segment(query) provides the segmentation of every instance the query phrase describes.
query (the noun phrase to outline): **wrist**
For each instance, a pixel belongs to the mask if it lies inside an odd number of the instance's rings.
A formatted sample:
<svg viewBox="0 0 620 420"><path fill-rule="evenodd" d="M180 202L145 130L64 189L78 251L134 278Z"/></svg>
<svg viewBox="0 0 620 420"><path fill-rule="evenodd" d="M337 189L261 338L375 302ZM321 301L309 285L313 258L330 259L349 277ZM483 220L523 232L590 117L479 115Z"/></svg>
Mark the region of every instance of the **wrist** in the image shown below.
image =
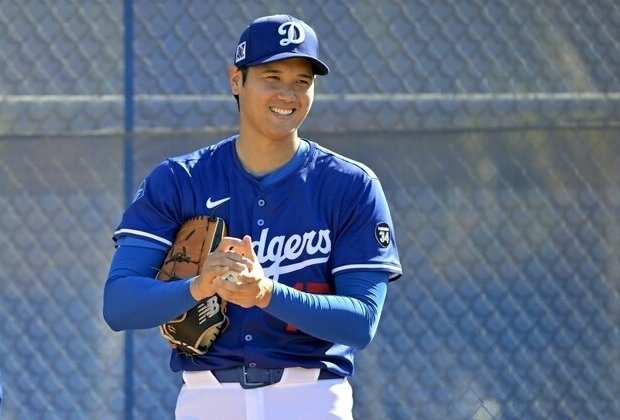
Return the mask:
<svg viewBox="0 0 620 420"><path fill-rule="evenodd" d="M189 279L189 287L190 293L193 299L197 301L201 300L199 297L199 292L198 287L196 281L197 280L199 276L196 276Z"/></svg>
<svg viewBox="0 0 620 420"><path fill-rule="evenodd" d="M268 306L271 301L271 298L273 294L274 282L268 278L264 277L261 281L261 287L262 295L258 301L257 306L264 309Z"/></svg>
<svg viewBox="0 0 620 420"><path fill-rule="evenodd" d="M193 277L188 280L190 284L190 293L193 299L198 302L206 298L211 296L215 293L208 290L204 290L204 286L200 281L200 275L198 275Z"/></svg>

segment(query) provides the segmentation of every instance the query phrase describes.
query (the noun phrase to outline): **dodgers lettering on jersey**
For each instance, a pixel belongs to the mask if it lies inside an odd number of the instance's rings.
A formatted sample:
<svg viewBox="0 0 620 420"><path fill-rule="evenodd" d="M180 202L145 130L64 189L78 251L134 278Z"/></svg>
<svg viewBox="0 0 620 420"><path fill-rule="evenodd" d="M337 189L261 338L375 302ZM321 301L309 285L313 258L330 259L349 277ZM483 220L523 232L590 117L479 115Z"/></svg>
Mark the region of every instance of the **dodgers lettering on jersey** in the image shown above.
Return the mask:
<svg viewBox="0 0 620 420"><path fill-rule="evenodd" d="M326 229L318 231L311 231L301 234L294 234L287 238L283 235L274 237L267 242L269 231L269 227L262 230L261 235L259 240L253 242L253 246L258 250L257 256L266 276L278 281L280 274L284 274L298 271L309 265L323 263L327 261L331 250L330 230ZM307 257L304 261L292 263L299 259L303 254Z"/></svg>
<svg viewBox="0 0 620 420"><path fill-rule="evenodd" d="M391 279L398 278L402 272L395 241L391 216L379 181L370 169L359 163L338 155L312 142L304 161L287 176L266 186L244 170L235 152L235 136L184 156L165 160L150 173L139 188L133 202L124 214L115 236L132 235L170 246L179 228L185 220L198 215L218 216L226 221L230 236L241 238L246 234L252 237L254 249L267 277L305 292L332 293L334 277L338 272L367 270L387 272ZM256 308L246 309L229 304L228 313L231 325L219 337L206 355L190 361L180 357L173 357L171 364L173 370L195 370L231 367L236 357L241 364L246 358L261 362L266 366L334 367L344 374L352 374L353 349L342 345L332 344L308 335ZM261 331L247 340L250 331Z"/></svg>

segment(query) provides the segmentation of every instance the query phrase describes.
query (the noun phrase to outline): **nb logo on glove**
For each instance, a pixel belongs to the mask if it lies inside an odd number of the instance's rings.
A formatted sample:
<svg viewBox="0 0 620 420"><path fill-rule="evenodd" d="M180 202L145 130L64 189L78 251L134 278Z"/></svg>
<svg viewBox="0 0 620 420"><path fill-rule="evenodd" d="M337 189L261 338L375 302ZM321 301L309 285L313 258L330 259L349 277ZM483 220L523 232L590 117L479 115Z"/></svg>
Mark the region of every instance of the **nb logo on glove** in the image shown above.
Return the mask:
<svg viewBox="0 0 620 420"><path fill-rule="evenodd" d="M199 325L204 323L208 318L212 318L220 312L220 306L218 301L217 296L214 295L203 303L200 303L197 308L199 316Z"/></svg>

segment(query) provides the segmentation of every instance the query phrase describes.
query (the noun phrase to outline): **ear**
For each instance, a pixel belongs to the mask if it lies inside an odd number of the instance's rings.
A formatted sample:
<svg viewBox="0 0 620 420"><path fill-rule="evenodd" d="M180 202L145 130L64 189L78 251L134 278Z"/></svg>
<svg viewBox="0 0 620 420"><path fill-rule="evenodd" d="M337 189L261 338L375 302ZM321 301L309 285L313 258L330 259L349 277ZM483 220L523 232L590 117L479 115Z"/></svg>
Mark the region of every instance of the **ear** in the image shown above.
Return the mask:
<svg viewBox="0 0 620 420"><path fill-rule="evenodd" d="M229 82L232 94L234 95L238 95L243 83L241 71L235 66L231 65L229 68Z"/></svg>

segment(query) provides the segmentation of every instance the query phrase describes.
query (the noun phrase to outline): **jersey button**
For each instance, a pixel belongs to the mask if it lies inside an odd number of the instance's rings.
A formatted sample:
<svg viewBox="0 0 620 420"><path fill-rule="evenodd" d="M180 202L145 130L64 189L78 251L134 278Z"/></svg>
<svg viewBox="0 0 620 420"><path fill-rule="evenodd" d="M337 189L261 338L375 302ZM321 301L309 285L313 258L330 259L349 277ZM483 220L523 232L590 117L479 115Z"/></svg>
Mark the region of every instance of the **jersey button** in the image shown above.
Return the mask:
<svg viewBox="0 0 620 420"><path fill-rule="evenodd" d="M246 342L247 341L252 341L253 338L251 334L246 334L244 338Z"/></svg>
<svg viewBox="0 0 620 420"><path fill-rule="evenodd" d="M263 199L259 199L257 203L259 205L257 206L263 207L265 204L265 200Z"/></svg>
<svg viewBox="0 0 620 420"><path fill-rule="evenodd" d="M257 225L262 227L264 224L265 223L263 219L258 219L257 221Z"/></svg>
<svg viewBox="0 0 620 420"><path fill-rule="evenodd" d="M247 365L252 368L253 368L257 366L258 365L254 362L252 362Z"/></svg>

